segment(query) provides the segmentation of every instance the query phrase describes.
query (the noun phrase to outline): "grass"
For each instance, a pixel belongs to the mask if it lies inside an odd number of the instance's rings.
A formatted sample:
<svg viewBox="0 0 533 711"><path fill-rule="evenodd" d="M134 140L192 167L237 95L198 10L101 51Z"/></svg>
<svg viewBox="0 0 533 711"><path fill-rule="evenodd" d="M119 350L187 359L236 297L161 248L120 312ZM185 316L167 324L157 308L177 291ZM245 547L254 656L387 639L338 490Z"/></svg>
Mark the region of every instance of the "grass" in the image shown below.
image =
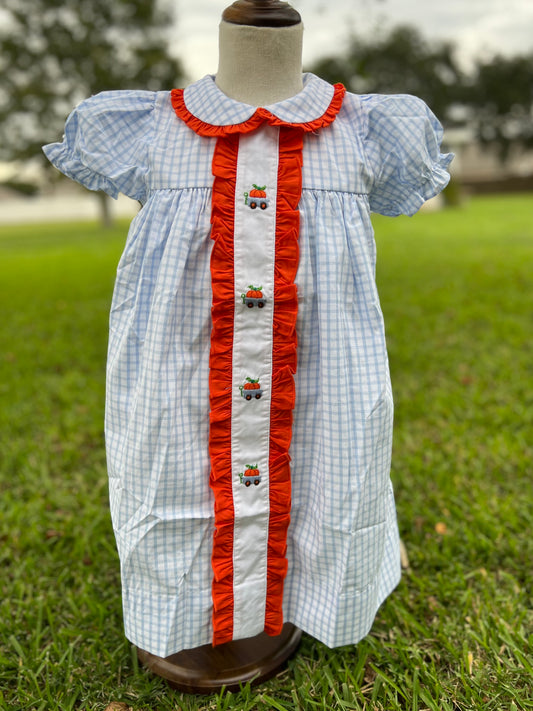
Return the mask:
<svg viewBox="0 0 533 711"><path fill-rule="evenodd" d="M410 218L376 219L379 287L386 323L396 408L393 473L401 532L411 561L400 586L380 610L371 634L356 646L330 650L306 635L299 651L279 678L239 693L196 697L169 691L164 682L139 667L122 630L118 561L109 519L102 425L108 312L115 267L125 240L125 224L105 234L92 224L1 227L0 240L0 502L0 709L101 710L114 701L136 710L206 709L334 709L434 711L516 711L533 709L532 512L533 377L532 328L533 200L528 196L476 199L459 208Z"/></svg>

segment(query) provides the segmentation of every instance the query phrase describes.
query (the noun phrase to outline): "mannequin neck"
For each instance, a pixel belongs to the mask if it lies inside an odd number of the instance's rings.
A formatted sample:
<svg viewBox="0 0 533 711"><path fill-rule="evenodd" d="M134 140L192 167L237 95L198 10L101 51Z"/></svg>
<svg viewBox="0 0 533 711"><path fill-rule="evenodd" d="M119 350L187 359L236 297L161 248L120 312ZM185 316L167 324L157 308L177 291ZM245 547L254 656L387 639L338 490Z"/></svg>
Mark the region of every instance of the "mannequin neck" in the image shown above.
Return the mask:
<svg viewBox="0 0 533 711"><path fill-rule="evenodd" d="M297 94L303 89L302 74L302 49L303 27L302 23L287 27L258 27L247 25L239 25L222 21L220 25L219 42L219 66L215 81L220 90L231 98L257 107L269 105L281 101Z"/></svg>

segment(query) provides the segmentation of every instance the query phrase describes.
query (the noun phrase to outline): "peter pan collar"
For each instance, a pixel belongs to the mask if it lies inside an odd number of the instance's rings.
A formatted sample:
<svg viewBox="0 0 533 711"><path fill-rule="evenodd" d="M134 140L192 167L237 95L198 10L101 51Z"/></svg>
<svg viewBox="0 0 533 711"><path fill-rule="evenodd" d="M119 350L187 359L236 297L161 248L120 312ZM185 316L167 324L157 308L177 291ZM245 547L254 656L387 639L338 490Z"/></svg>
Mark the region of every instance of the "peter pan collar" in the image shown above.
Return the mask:
<svg viewBox="0 0 533 711"><path fill-rule="evenodd" d="M217 87L214 76L208 75L183 90L172 90L171 95L172 103L177 115L189 125L196 133L209 136L240 132L244 133L255 129L262 123L266 122L272 125L283 125L299 127L306 131L314 131L332 122L341 108L345 90L341 84L332 85L309 72L303 75L303 90L296 95L282 101L260 108L229 98Z"/></svg>

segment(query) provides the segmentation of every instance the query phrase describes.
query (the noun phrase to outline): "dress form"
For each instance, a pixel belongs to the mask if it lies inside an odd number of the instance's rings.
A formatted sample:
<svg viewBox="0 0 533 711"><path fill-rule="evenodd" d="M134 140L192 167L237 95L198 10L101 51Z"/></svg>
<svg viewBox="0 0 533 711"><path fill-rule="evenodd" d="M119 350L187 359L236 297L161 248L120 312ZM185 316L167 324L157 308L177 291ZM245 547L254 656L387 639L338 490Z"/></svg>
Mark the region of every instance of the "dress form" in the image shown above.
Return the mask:
<svg viewBox="0 0 533 711"><path fill-rule="evenodd" d="M265 106L281 101L297 94L303 89L302 76L302 45L303 27L302 23L286 27L257 27L233 24L223 20L219 29L219 66L215 81L218 87L230 98L255 106Z"/></svg>
<svg viewBox="0 0 533 711"><path fill-rule="evenodd" d="M439 152L444 130L424 101L409 95L356 95L308 73L302 92L264 108L230 99L208 75L184 90L105 92L82 101L68 116L63 140L42 147L52 164L77 183L115 198L121 193L144 204L143 213L132 222L113 292L106 387L106 441L111 516L120 560L125 634L136 647L161 657L138 656L182 689L207 692L271 673L264 663L268 640L251 639L266 630L275 648L269 659L282 660L288 647L278 640L287 619L330 648L356 644L369 632L380 605L400 581L399 533L390 475L393 405L384 328L375 279L375 248L370 213L411 215L447 185L450 156Z"/></svg>
<svg viewBox="0 0 533 711"><path fill-rule="evenodd" d="M266 106L293 96L302 90L302 43L303 27L299 14L286 3L279 0L238 0L223 13L219 38L219 66L215 81L218 87L230 98L255 106ZM138 648L137 652L140 662L154 673L166 679L170 686L184 692L202 694L215 693L223 687L229 690L239 690L241 684L251 681L258 683L275 675L298 647L302 633L292 624L286 622L280 635L275 637L262 633L254 637L237 640L215 647L208 645L180 652L165 658L156 656Z"/></svg>

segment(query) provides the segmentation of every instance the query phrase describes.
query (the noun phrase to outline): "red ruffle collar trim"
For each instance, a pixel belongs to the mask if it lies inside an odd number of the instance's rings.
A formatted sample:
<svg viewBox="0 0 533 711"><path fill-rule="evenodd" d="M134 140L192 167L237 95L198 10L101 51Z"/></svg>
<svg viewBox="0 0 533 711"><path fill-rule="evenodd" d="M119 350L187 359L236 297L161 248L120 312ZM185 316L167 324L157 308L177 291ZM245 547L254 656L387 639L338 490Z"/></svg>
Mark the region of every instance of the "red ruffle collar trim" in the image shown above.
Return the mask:
<svg viewBox="0 0 533 711"><path fill-rule="evenodd" d="M332 99L326 111L319 117L311 121L302 123L292 123L279 118L266 108L257 108L254 114L248 119L242 123L223 125L215 125L204 122L189 111L185 102L183 89L175 89L171 91L171 102L177 116L182 120L196 133L201 136L214 137L238 133L240 134L250 132L256 129L265 122L273 126L289 126L301 129L305 132L314 132L332 123L341 109L346 89L341 83L333 85L334 90Z"/></svg>

